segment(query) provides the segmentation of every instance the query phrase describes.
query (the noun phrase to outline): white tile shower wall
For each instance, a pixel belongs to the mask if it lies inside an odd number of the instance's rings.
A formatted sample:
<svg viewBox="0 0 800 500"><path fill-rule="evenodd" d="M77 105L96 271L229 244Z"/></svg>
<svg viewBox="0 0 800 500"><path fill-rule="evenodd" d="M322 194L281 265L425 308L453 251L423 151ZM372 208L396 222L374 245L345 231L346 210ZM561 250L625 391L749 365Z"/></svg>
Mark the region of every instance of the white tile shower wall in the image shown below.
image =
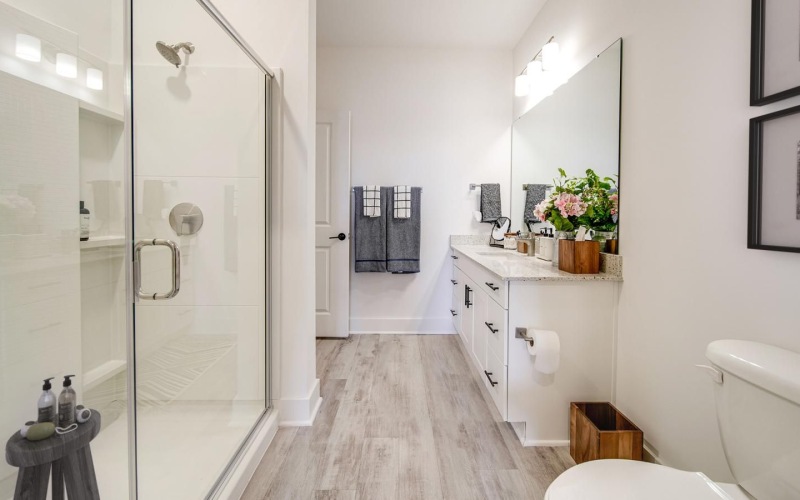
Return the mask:
<svg viewBox="0 0 800 500"><path fill-rule="evenodd" d="M264 340L260 312L265 306L263 298L264 212L264 77L252 67L207 67L205 58L195 57L187 68L178 70L165 64L137 66L135 114L138 128L136 139L136 239L159 237L174 240L181 248L181 291L170 303L142 302L136 311L137 354L146 364L165 350L172 350L178 359L192 351L197 363L193 382L166 396L172 399L257 399L263 397L265 381L257 376L263 369ZM162 291L170 289L170 252L162 247L143 250L142 289ZM167 223L172 207L182 202L194 203L204 212L203 228L195 235L177 235ZM217 340L221 343L208 348L204 342ZM187 344L186 339L195 339L195 344Z"/></svg>
<svg viewBox="0 0 800 500"><path fill-rule="evenodd" d="M507 51L320 47L318 53L318 109L347 110L352 111L352 184L409 185L423 186L421 274L397 275L361 273L351 275L351 332L453 333L450 308L449 234L488 234L489 225L475 222L471 213L478 209L479 191L469 192L468 183L496 182L502 185L503 212L508 214L509 202L511 104L507 97L512 88L511 54Z"/></svg>
<svg viewBox="0 0 800 500"><path fill-rule="evenodd" d="M800 338L797 334L797 284L800 279L800 258L796 255L746 249L748 146L748 118L800 103L797 98L761 108L749 108L750 2L639 1L633 0L551 0L545 5L514 51L514 72L518 72L549 36L556 35L568 66L579 69L620 36L624 38L621 133L621 252L626 264L619 309L617 406L640 427L662 463L687 470L702 471L715 480L731 481L718 434L712 384L694 365L707 363L704 354L707 343L719 338L752 339L800 352ZM515 99L515 115L526 110L525 99ZM673 239L664 230L680 224L680 234ZM716 228L709 239L708 227Z"/></svg>
<svg viewBox="0 0 800 500"><path fill-rule="evenodd" d="M0 181L0 381L0 435L4 439L18 430L21 424L36 417L36 401L41 390L41 378L81 372L80 264L78 237L78 105L75 99L4 73L0 72ZM17 471L2 461L0 465L0 498L10 498ZM81 391L79 379L75 389Z"/></svg>

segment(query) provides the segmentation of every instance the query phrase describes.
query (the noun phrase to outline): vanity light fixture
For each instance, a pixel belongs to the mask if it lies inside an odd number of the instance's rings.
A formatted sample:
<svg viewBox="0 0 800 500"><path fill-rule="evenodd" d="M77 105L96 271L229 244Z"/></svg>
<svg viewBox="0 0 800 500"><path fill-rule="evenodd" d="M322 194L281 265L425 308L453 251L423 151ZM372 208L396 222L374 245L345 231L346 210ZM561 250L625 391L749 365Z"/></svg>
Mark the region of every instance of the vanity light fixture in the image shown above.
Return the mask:
<svg viewBox="0 0 800 500"><path fill-rule="evenodd" d="M56 73L67 78L77 78L77 58L70 54L58 52L56 56Z"/></svg>
<svg viewBox="0 0 800 500"><path fill-rule="evenodd" d="M87 68L86 79L86 84L89 89L96 90L103 90L103 73L101 70L94 68Z"/></svg>
<svg viewBox="0 0 800 500"><path fill-rule="evenodd" d="M16 35L16 42L15 55L19 58L27 61L36 62L41 62L41 43L40 39L30 35L20 33Z"/></svg>
<svg viewBox="0 0 800 500"><path fill-rule="evenodd" d="M534 56L523 71L515 79L515 95L518 97L526 96L533 91L537 94L541 94L545 96L551 95L554 89L563 84L566 80L560 75L556 75L560 50L558 43L554 41L555 36L551 36L547 43Z"/></svg>

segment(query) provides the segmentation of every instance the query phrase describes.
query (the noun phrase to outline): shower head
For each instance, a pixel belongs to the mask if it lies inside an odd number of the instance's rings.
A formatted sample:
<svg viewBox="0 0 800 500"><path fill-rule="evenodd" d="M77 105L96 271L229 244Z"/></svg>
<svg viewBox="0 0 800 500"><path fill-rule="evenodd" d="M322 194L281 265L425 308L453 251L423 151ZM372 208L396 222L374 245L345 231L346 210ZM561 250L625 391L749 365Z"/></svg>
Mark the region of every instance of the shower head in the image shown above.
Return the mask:
<svg viewBox="0 0 800 500"><path fill-rule="evenodd" d="M167 44L161 41L156 42L156 47L160 54L169 62L177 67L179 67L181 63L181 59L179 51L182 49L186 54L192 54L195 49L194 45L190 42L183 42L172 45Z"/></svg>

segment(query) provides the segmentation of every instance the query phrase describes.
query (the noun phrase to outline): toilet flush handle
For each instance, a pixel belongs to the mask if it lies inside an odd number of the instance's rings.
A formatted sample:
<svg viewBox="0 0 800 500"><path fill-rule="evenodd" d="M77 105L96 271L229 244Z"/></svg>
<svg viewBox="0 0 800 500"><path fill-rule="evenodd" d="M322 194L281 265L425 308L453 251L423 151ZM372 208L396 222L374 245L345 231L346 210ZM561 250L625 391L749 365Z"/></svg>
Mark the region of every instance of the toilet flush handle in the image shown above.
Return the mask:
<svg viewBox="0 0 800 500"><path fill-rule="evenodd" d="M707 373L715 383L719 384L723 384L723 373L719 370L712 366L706 365L695 365L696 367L701 369Z"/></svg>

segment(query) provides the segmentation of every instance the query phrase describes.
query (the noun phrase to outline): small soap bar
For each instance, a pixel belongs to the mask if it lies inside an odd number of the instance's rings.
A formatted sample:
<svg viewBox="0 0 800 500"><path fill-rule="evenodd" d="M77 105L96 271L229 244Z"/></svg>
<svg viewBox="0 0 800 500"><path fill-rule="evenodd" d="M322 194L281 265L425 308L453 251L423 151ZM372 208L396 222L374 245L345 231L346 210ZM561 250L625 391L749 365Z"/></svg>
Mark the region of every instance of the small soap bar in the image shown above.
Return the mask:
<svg viewBox="0 0 800 500"><path fill-rule="evenodd" d="M31 426L28 430L27 434L26 439L30 441L37 441L45 439L51 436L55 433L55 425L51 422L44 422L42 423L37 423Z"/></svg>

